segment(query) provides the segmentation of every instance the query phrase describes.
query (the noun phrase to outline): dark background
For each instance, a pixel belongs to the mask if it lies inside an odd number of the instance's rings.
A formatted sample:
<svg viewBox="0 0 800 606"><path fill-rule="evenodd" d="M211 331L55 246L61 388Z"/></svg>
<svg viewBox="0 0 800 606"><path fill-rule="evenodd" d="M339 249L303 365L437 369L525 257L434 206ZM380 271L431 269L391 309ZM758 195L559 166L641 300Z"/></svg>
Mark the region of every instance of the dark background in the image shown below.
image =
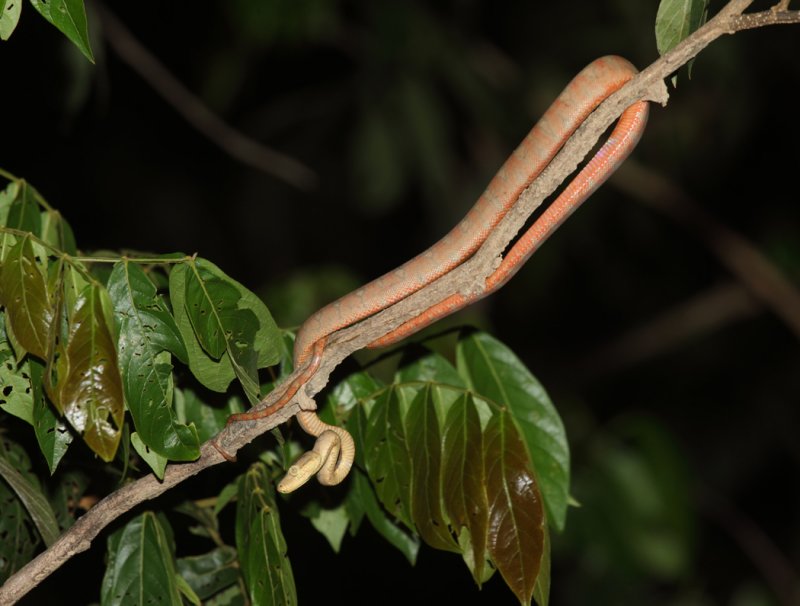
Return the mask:
<svg viewBox="0 0 800 606"><path fill-rule="evenodd" d="M107 4L158 59L231 126L309 166L318 177L313 189L301 191L231 158L191 126L107 46L98 14L89 15L97 66L90 65L26 4L18 30L0 49L2 72L0 166L32 182L71 222L81 249L200 253L265 298L281 326L295 326L321 304L394 267L424 249L458 221L500 164L570 78L589 61L603 54L620 54L642 67L658 58L653 34L657 1L614 0L561 3L451 1L438 3L345 1L238 0L202 3L111 3ZM570 512L566 534L553 536L553 604L788 604L800 594L800 438L800 335L722 264L707 230L699 234L647 204L648 192L630 196L625 174L599 191L500 293L440 325L478 324L509 344L544 384L564 418L573 453L574 493L583 506ZM792 283L800 278L800 210L798 206L800 26L782 26L737 34L714 42L696 61L690 81L683 72L666 108L656 107L633 161L671 183L711 216L711 226L735 229ZM293 509L282 511L301 604L328 595L333 602L371 603L444 602L514 603L499 578L478 593L458 557L423 548L416 570L365 526L337 556ZM57 596L63 584L85 577L72 604L97 600L103 541L43 585L38 595ZM184 489L202 492L216 480L213 474Z"/></svg>

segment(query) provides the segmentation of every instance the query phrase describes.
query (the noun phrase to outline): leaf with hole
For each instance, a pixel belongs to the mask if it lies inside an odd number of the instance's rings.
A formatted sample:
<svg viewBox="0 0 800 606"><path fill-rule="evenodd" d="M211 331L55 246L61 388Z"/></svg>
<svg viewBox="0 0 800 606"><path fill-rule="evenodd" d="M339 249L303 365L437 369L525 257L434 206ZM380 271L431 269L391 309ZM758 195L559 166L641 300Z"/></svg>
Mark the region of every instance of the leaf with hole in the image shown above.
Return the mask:
<svg viewBox="0 0 800 606"><path fill-rule="evenodd" d="M101 588L101 606L127 606L131 604L148 604L154 599L159 599L170 605L180 605L181 601L176 580L175 558L171 538L171 529L164 526L164 520L152 512L146 511L109 536L107 550L107 565Z"/></svg>
<svg viewBox="0 0 800 606"><path fill-rule="evenodd" d="M48 21L63 33L81 52L90 62L94 63L94 59L90 45L85 8L83 0L30 0L35 9Z"/></svg>
<svg viewBox="0 0 800 606"><path fill-rule="evenodd" d="M199 455L199 439L195 425L180 423L173 407L173 385L171 353L183 361L188 360L185 344L174 318L153 284L140 266L127 260L116 263L108 281L108 293L113 305L114 320L119 335L117 349L124 393L140 442L162 458L173 460L195 460Z"/></svg>
<svg viewBox="0 0 800 606"><path fill-rule="evenodd" d="M296 589L291 565L287 556L287 546L280 527L280 521L271 480L263 463L256 463L240 478L236 516L236 544L241 570L253 606L292 605L297 603Z"/></svg>
<svg viewBox="0 0 800 606"><path fill-rule="evenodd" d="M238 378L251 402L257 401L259 393L257 370L274 364L280 359L281 336L268 310L261 300L210 262L203 259L191 259L170 271L170 295L176 320L187 348L190 370L202 384L215 391L225 392L233 378Z"/></svg>
<svg viewBox="0 0 800 606"><path fill-rule="evenodd" d="M103 305L102 298L109 296L99 284L90 284L82 292L69 314L67 341L59 344L56 366L57 382L53 390L53 401L90 448L107 462L112 460L119 444L124 416L124 409L122 388L113 336L104 308L109 309L111 304Z"/></svg>

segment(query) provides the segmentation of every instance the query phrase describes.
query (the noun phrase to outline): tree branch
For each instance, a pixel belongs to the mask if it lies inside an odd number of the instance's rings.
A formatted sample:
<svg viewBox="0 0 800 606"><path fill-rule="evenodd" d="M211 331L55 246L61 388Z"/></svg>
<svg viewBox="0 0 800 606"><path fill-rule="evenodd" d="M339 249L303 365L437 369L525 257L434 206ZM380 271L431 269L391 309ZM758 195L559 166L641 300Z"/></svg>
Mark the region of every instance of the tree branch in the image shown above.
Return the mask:
<svg viewBox="0 0 800 606"><path fill-rule="evenodd" d="M480 288L509 243L523 226L529 216L575 169L607 128L629 106L642 98L666 103L667 96L664 80L720 36L760 25L752 25L763 13L755 13L742 21L742 13L753 0L732 0L714 18L634 78L603 103L578 130L538 179L521 195L519 201L500 223L477 253L471 259L413 295L373 316L331 335L318 371L298 393L294 402L272 416L259 422L245 422L228 426L219 436L220 445L232 452L293 415L302 408L314 407L310 399L324 387L333 369L345 358L452 293ZM199 472L224 460L208 441L201 448L201 458L191 463L169 465L163 482L159 483L152 475L141 478L105 498L82 517L52 546L13 575L0 590L0 604L13 604L75 554L89 549L92 541L107 524L143 501L153 498ZM773 18L761 17L763 24L800 22L800 11L781 10L772 10ZM279 398L282 390L277 389L258 406L267 406Z"/></svg>
<svg viewBox="0 0 800 606"><path fill-rule="evenodd" d="M302 190L310 190L316 185L317 177L312 170L297 160L262 144L229 125L213 112L195 95L190 91L151 53L143 46L111 11L100 3L96 3L92 6L100 16L108 43L122 60L137 73L192 126L230 156L247 165L271 175Z"/></svg>

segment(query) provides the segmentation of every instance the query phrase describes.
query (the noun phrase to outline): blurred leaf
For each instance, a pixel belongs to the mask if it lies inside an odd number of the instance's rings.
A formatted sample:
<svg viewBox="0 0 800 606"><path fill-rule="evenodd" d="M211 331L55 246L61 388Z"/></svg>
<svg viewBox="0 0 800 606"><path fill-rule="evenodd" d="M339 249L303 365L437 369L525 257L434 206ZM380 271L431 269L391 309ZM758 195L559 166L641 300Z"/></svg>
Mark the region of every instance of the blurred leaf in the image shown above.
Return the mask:
<svg viewBox="0 0 800 606"><path fill-rule="evenodd" d="M0 457L0 476L5 480L22 502L45 543L49 548L59 536L59 528L53 511L45 496L37 485L28 482L24 476L15 469L7 459Z"/></svg>
<svg viewBox="0 0 800 606"><path fill-rule="evenodd" d="M44 379L45 367L37 361L30 359L32 400L33 407L32 414L32 421L39 447L47 462L51 474L53 474L73 439L73 435L62 419L58 417L46 397L43 383Z"/></svg>
<svg viewBox="0 0 800 606"><path fill-rule="evenodd" d="M8 40L18 23L20 16L22 4L22 0L3 0L0 3L0 39L4 40Z"/></svg>
<svg viewBox="0 0 800 606"><path fill-rule="evenodd" d="M35 236L41 235L41 218L38 204L36 200L36 190L24 180L19 180L10 184L6 191L13 196L13 198L9 207L5 226L15 229L28 232Z"/></svg>
<svg viewBox="0 0 800 606"><path fill-rule="evenodd" d="M0 535L3 539L0 543L0 582L4 582L15 572L31 560L39 541L39 533L34 533L31 517L18 496L5 482L0 481ZM14 469L21 474L31 483L38 481L31 471L31 463L25 451L18 445L3 437L0 441L0 456Z"/></svg>
<svg viewBox="0 0 800 606"><path fill-rule="evenodd" d="M353 180L358 184L359 200L365 209L380 212L384 212L399 201L406 182L406 173L402 152L398 147L400 141L390 119L383 112L374 110L374 105L372 110L363 112L363 116L353 131L351 146Z"/></svg>
<svg viewBox="0 0 800 606"><path fill-rule="evenodd" d="M89 476L82 472L72 470L58 475L58 482L52 496L51 501L59 527L62 532L70 528L73 524L78 514L79 504L89 484Z"/></svg>
<svg viewBox="0 0 800 606"><path fill-rule="evenodd" d="M525 441L545 504L548 519L556 529L562 530L565 524L569 487L569 449L563 424L556 410L542 386L509 348L485 333L474 333L459 340L457 351L458 368L478 394L508 408Z"/></svg>
<svg viewBox="0 0 800 606"><path fill-rule="evenodd" d="M30 0L35 9L48 21L63 33L83 54L90 62L94 63L94 58L90 46L86 15L83 0Z"/></svg>
<svg viewBox="0 0 800 606"><path fill-rule="evenodd" d="M45 283L45 279L36 262L30 237L26 236L17 241L9 251L3 265L0 288L6 309L7 318L15 337L23 348L42 359L47 359L50 327L53 320L53 313Z"/></svg>
<svg viewBox="0 0 800 606"><path fill-rule="evenodd" d="M239 573L236 552L234 548L227 546L221 546L201 555L181 558L177 559L177 569L180 575L188 584L201 600L205 600L238 582Z"/></svg>
<svg viewBox="0 0 800 606"><path fill-rule="evenodd" d="M175 317L188 351L190 369L202 384L215 391L225 392L231 380L237 376L251 401L257 401L259 392L257 370L274 364L278 361L281 349L280 334L267 308L255 295L211 263L202 259L193 259L172 269L170 276L170 291Z"/></svg>
<svg viewBox="0 0 800 606"><path fill-rule="evenodd" d="M264 464L256 463L240 478L236 520L236 543L240 566L253 606L282 605L292 605L297 603L296 592L292 568L287 556L287 548L281 529L271 481Z"/></svg>
<svg viewBox="0 0 800 606"><path fill-rule="evenodd" d="M147 511L132 520L108 538L107 565L101 588L101 606L127 606L133 604L146 604L158 599L172 605L182 604L176 581L175 559L170 537L171 529L164 527L162 521L152 512Z"/></svg>
<svg viewBox="0 0 800 606"><path fill-rule="evenodd" d="M133 432L130 436L131 443L136 451L148 465L159 480L163 479L168 459L148 447L141 439L137 432Z"/></svg>
<svg viewBox="0 0 800 606"><path fill-rule="evenodd" d="M119 337L118 342L119 362L126 402L133 418L138 440L163 458L171 460L195 460L199 455L199 440L196 427L179 423L172 405L173 383L170 352L183 361L189 359L178 327L162 298L158 296L156 288L138 264L123 260L115 265L108 282L108 291L114 307L114 318Z"/></svg>
<svg viewBox="0 0 800 606"><path fill-rule="evenodd" d="M108 296L102 286L91 284L84 289L70 313L68 337L65 344L60 344L56 368L58 377L53 400L56 405L82 437L88 446L107 463L113 459L120 440L124 414L122 387L114 342L101 299Z"/></svg>

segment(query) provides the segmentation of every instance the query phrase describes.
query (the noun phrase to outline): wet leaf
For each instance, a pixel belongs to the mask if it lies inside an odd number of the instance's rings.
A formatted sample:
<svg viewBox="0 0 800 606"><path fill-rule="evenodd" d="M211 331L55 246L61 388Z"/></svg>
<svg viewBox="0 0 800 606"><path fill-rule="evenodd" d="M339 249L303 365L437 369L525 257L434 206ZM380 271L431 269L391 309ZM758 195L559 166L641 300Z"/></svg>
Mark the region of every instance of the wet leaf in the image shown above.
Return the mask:
<svg viewBox="0 0 800 606"><path fill-rule="evenodd" d="M103 288L96 284L91 284L83 290L69 316L69 328L66 343L59 345L59 354L56 366L57 378L54 402L70 423L82 436L87 445L105 461L112 461L119 443L124 416L122 386L117 363L116 350L110 327L103 309L101 298L107 296Z"/></svg>

